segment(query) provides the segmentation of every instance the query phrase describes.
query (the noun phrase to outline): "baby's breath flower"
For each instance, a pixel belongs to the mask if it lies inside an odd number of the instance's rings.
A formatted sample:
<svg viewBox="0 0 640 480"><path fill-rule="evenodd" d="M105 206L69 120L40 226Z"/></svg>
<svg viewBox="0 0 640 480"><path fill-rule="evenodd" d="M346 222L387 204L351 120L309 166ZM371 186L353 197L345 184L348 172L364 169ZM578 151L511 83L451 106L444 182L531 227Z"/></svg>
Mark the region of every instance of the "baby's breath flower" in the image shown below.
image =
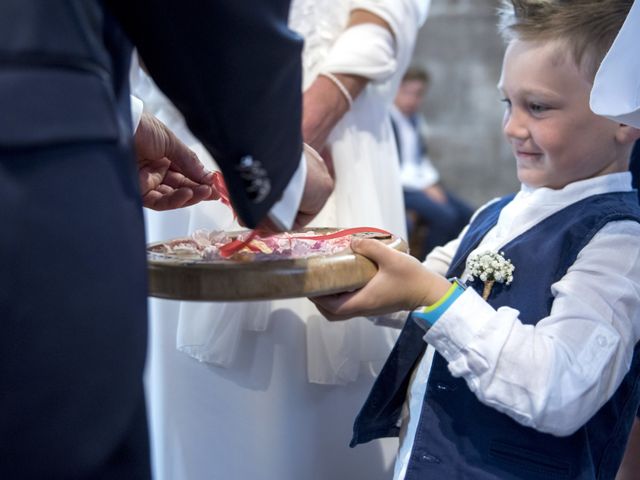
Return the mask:
<svg viewBox="0 0 640 480"><path fill-rule="evenodd" d="M495 282L509 284L513 281L513 272L515 268L509 260L504 258L504 252L499 253L487 251L469 258L467 265L471 278L478 277L484 284L483 298L486 300L490 293L492 287Z"/></svg>

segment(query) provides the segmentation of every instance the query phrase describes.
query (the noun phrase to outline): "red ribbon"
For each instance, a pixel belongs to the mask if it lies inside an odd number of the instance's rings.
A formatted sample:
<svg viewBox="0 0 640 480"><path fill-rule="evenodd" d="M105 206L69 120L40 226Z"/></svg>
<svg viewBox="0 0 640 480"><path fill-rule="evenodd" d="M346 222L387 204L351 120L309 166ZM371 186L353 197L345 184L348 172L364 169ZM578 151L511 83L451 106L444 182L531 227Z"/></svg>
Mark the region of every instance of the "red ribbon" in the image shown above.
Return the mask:
<svg viewBox="0 0 640 480"><path fill-rule="evenodd" d="M316 240L327 240L341 237L358 233L380 233L386 235L392 235L391 233L385 230L372 227L355 227L351 228L343 229L330 234L321 235L313 236L298 236L294 237L295 239Z"/></svg>
<svg viewBox="0 0 640 480"><path fill-rule="evenodd" d="M380 233L386 235L393 235L385 230L372 227L355 227L339 230L330 234L307 236L300 236L290 237L291 240L312 240L316 241L333 239L359 233ZM256 247L249 244L258 234L257 230L252 230L245 240L233 240L220 247L220 253L223 258L227 258L246 247L255 252L261 251ZM268 238L277 234L272 234L261 237Z"/></svg>
<svg viewBox="0 0 640 480"><path fill-rule="evenodd" d="M331 234L311 236L301 236L291 237L291 239L310 240L328 240L358 233L365 233L369 232L380 233L386 235L391 235L391 233L384 230L372 227L356 227L339 230ZM261 250L250 243L258 234L257 230L252 230L245 240L233 240L220 247L219 251L223 258L227 258L246 247L253 252L258 252ZM213 184L220 196L220 201L231 209L234 217L237 218L236 212L233 208L229 192L221 172L215 170L213 178ZM276 234L264 235L261 238L268 238Z"/></svg>
<svg viewBox="0 0 640 480"><path fill-rule="evenodd" d="M213 184L220 196L220 201L231 209L234 219L237 217L236 213L232 206L229 192L221 172L215 170L213 178Z"/></svg>
<svg viewBox="0 0 640 480"><path fill-rule="evenodd" d="M227 258L246 247L247 247L253 251L260 251L256 247L252 247L250 243L257 235L257 230L252 230L245 240L241 240L235 239L221 246L219 250L220 254L223 258Z"/></svg>

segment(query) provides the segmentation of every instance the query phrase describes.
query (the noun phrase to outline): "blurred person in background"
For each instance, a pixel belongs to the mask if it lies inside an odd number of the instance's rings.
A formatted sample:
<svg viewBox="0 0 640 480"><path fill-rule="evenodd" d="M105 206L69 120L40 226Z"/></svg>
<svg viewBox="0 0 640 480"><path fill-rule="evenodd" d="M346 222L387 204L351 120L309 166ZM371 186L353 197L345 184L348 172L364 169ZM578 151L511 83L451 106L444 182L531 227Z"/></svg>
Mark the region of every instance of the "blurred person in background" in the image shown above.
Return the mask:
<svg viewBox="0 0 640 480"><path fill-rule="evenodd" d="M430 76L426 70L418 67L411 67L405 74L399 87L391 113L400 161L405 207L409 214L407 218L409 235L413 234L417 223L427 224L429 230L422 243L420 252L413 252L417 258L422 259L435 247L443 245L456 237L468 222L472 213L471 207L443 186L438 171L430 159L426 139L427 126L421 110L430 82Z"/></svg>

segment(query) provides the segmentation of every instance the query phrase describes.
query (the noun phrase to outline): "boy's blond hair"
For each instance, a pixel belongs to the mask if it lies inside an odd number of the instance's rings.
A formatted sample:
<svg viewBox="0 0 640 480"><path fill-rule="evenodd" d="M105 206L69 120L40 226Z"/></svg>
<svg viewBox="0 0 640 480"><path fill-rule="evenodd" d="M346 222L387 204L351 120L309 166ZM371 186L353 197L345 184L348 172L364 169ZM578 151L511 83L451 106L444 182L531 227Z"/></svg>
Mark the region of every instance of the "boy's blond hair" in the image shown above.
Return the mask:
<svg viewBox="0 0 640 480"><path fill-rule="evenodd" d="M583 69L593 78L606 53L610 48L632 5L634 0L503 0L499 12L500 19L499 29L506 42L516 38L525 41L558 41L564 43L569 49L576 64Z"/></svg>

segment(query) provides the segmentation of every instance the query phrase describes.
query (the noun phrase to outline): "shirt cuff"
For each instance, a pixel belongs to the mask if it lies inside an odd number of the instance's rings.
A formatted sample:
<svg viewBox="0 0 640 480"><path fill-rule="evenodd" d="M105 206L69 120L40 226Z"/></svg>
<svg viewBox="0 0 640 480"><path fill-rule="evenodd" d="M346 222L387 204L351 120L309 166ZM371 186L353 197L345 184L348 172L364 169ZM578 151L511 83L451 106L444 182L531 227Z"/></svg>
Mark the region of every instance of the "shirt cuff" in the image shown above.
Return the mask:
<svg viewBox="0 0 640 480"><path fill-rule="evenodd" d="M133 131L135 133L140 122L143 111L144 105L141 99L138 98L133 95L130 95L131 115L132 119Z"/></svg>
<svg viewBox="0 0 640 480"><path fill-rule="evenodd" d="M268 215L271 220L282 230L291 230L295 219L298 212L304 190L307 173L307 167L304 155L303 153L298 167L283 193L281 198L272 207Z"/></svg>
<svg viewBox="0 0 640 480"><path fill-rule="evenodd" d="M438 322L433 325L424 336L424 340L435 348L450 364L454 363L459 360L464 362L466 366L457 372L457 377L466 372L470 366L466 364L474 355L470 354L469 347L485 328L492 318L495 319L496 310L490 305L472 288L467 288L459 297L441 316ZM485 368L480 365L480 369Z"/></svg>

